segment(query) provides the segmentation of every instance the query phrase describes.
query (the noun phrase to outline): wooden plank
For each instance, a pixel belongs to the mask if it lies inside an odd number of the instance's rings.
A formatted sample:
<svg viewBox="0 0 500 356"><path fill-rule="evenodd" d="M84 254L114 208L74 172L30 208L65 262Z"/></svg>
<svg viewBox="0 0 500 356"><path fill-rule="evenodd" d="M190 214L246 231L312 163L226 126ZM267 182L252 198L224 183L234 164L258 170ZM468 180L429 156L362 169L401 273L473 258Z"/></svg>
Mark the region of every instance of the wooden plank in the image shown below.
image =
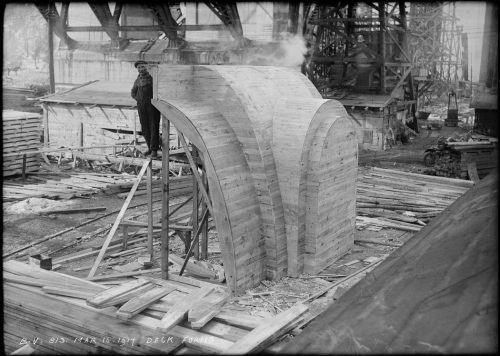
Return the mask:
<svg viewBox="0 0 500 356"><path fill-rule="evenodd" d="M193 275L198 277L215 279L216 278L216 274L215 272L208 269L197 264L192 261L188 260L185 268L187 272ZM169 258L170 260L180 266L183 266L185 260L176 255L170 253Z"/></svg>
<svg viewBox="0 0 500 356"><path fill-rule="evenodd" d="M92 297L95 293L90 292L86 291L76 290L72 289L55 287L51 286L43 286L42 289L43 292L50 294L60 295L72 297L82 299L86 299Z"/></svg>
<svg viewBox="0 0 500 356"><path fill-rule="evenodd" d="M158 327L159 330L166 333L179 323L187 318L188 313L191 308L197 304L199 300L211 292L215 287L205 287L191 293L184 299L175 304L169 312L167 312L161 320Z"/></svg>
<svg viewBox="0 0 500 356"><path fill-rule="evenodd" d="M72 330L76 336L83 335L95 338L98 345L105 350L119 351L126 353L167 353L176 349L182 340L174 340L170 343L158 344L139 342L133 343L129 342L118 345L110 342L106 343L106 336L113 340L120 338L143 340L155 333L154 329L146 326L138 327L132 327L113 316L105 309L97 311L77 303L78 299L72 299L74 303L67 303L72 298L61 299L65 297L55 297L48 295L44 295L41 291L38 293L19 288L4 286L4 302L8 305L22 310L25 315L33 315L38 318L52 321L56 326L61 325L68 331Z"/></svg>
<svg viewBox="0 0 500 356"><path fill-rule="evenodd" d="M100 281L112 279L125 277L134 276L159 272L160 270L159 268L155 268L153 269L145 270L128 272L112 274L97 276L90 278L90 280L95 281Z"/></svg>
<svg viewBox="0 0 500 356"><path fill-rule="evenodd" d="M215 216L210 198L204 186L201 178L198 171L198 167L194 161L186 141L183 134L179 132L179 137L181 141L183 149L184 149L187 157L190 164L192 173L194 176L198 184L198 186L206 204L211 216Z"/></svg>
<svg viewBox="0 0 500 356"><path fill-rule="evenodd" d="M148 281L143 279L138 279L106 290L96 294L90 298L86 301L88 305L98 308L104 303L110 300L147 284L152 284Z"/></svg>
<svg viewBox="0 0 500 356"><path fill-rule="evenodd" d="M117 317L123 320L127 320L144 310L161 298L175 290L175 287L163 287L159 288L154 288L141 295L131 299L123 305L120 308L116 313Z"/></svg>
<svg viewBox="0 0 500 356"><path fill-rule="evenodd" d="M272 318L267 319L261 325L250 332L244 337L235 343L223 353L225 354L245 354L255 352L268 346L269 341L271 341L275 338L281 336L282 333L293 326L293 323L297 321L306 313L309 308L305 304L298 303L289 309L279 314Z"/></svg>
<svg viewBox="0 0 500 356"><path fill-rule="evenodd" d="M151 160L147 160L144 164L141 170L138 175L137 179L129 194L116 219L114 224L107 237L96 259L92 268L89 273L88 278L92 278L94 276L97 269L115 233L118 228L120 223L123 218L126 211L141 180L143 176L150 164Z"/></svg>
<svg viewBox="0 0 500 356"><path fill-rule="evenodd" d="M40 213L43 214L66 214L79 213L83 213L99 211L104 211L108 208L104 207L89 207L87 208L71 208L65 209L45 210Z"/></svg>
<svg viewBox="0 0 500 356"><path fill-rule="evenodd" d="M202 301L199 305L188 312L188 321L192 324L190 324L193 329L200 329L206 325L213 317L219 313L224 304L229 299L229 295L219 295L216 300L210 302Z"/></svg>

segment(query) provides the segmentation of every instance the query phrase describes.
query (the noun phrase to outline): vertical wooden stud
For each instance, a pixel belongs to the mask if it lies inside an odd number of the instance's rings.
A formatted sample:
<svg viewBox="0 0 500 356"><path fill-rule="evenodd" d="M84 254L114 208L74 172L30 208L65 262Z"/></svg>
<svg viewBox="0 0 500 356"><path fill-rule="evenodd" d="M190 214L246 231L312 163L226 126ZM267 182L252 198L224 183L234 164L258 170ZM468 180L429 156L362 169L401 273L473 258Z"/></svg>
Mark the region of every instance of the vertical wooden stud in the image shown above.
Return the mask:
<svg viewBox="0 0 500 356"><path fill-rule="evenodd" d="M152 160L150 157L149 164L147 170L147 193L148 215L148 253L152 260L153 254L153 210L152 187Z"/></svg>
<svg viewBox="0 0 500 356"><path fill-rule="evenodd" d="M192 216L192 223L193 229L191 235L193 239L195 232L198 228L198 206L199 208L198 201L198 183L193 172L193 197L192 201L193 205ZM198 241L199 240L192 240L194 244L193 250L195 259L199 259L199 246ZM192 156L196 164L198 155L197 148L192 144Z"/></svg>
<svg viewBox="0 0 500 356"><path fill-rule="evenodd" d="M162 135L162 178L163 182L162 187L163 187L162 206L162 216L161 220L162 224L161 239L161 263L162 279L168 279L168 264L169 244L168 240L169 222L169 165L170 146L169 144L170 130L170 121L162 115L163 132L167 134Z"/></svg>

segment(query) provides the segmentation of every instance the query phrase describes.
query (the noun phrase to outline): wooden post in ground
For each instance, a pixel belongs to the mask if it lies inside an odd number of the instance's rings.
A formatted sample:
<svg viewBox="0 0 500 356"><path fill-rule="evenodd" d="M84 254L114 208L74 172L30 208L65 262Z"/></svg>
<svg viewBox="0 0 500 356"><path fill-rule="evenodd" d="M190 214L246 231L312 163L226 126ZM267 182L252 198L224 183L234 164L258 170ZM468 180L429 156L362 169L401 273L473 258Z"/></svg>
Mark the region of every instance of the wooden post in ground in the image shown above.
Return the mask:
<svg viewBox="0 0 500 356"><path fill-rule="evenodd" d="M168 119L162 116L163 127L162 128L163 135L162 136L162 185L163 189L162 204L162 216L161 220L162 224L161 241L161 263L162 279L168 279L168 254L169 244L168 240L169 222L169 163L170 149L169 145L170 129L170 123Z"/></svg>
<svg viewBox="0 0 500 356"><path fill-rule="evenodd" d="M152 260L153 254L153 210L152 187L152 165L150 160L148 165L147 172L147 192L148 214L148 253Z"/></svg>

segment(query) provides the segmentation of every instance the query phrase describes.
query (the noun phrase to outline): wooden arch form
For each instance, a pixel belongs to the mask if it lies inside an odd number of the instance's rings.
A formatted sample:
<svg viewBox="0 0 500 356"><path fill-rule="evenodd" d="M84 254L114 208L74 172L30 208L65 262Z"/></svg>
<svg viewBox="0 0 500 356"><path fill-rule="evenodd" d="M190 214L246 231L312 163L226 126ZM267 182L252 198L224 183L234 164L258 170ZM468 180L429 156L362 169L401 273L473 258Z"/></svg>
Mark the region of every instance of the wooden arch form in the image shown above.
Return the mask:
<svg viewBox="0 0 500 356"><path fill-rule="evenodd" d="M160 65L154 72L154 104L200 151L206 167L209 186L228 284L233 292L238 293L257 284L263 279L277 279L287 274L293 276L303 272L309 273L322 269L346 252L353 242L354 223L355 179L357 164L357 147L353 126L343 107L336 101L323 99L306 77L292 69L276 67L240 66L183 66Z"/></svg>

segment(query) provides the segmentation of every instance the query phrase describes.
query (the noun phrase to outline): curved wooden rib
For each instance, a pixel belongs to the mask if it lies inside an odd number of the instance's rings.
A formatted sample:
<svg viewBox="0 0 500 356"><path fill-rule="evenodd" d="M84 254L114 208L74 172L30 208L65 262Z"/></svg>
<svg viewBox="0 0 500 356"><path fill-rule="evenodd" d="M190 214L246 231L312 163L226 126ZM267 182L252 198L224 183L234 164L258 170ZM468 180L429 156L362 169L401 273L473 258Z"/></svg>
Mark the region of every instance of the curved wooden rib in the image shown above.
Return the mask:
<svg viewBox="0 0 500 356"><path fill-rule="evenodd" d="M355 137L355 128L352 122L348 118L344 108L339 102L330 101L322 106L323 111L317 115L323 118L320 125L315 130L309 154L306 183L301 185L306 187L305 204L301 211L305 213L305 240L300 242L305 243L304 264L304 273L315 274L332 264L336 260L348 252L354 242L355 220L355 198L357 167L357 145Z"/></svg>
<svg viewBox="0 0 500 356"><path fill-rule="evenodd" d="M355 216L354 203L357 160L357 146L354 140L354 129L342 105L333 100L313 99L283 99L277 106L273 124L274 151L285 214L285 224L288 241L288 272L290 276L296 276L302 272L315 273L324 268L347 251L353 243L354 221ZM333 215L328 210L337 205L337 198L351 202L341 214ZM345 226L347 220L352 229L341 235L333 229ZM344 171L348 173L339 176Z"/></svg>
<svg viewBox="0 0 500 356"><path fill-rule="evenodd" d="M209 189L214 210L215 218L228 285L233 292L237 293L254 286L265 278L265 256L264 242L260 232L260 213L252 178L238 140L233 131L223 116L207 103L200 102L173 100L168 102L160 100L151 100L163 115L169 119L199 150L203 157L209 184Z"/></svg>

